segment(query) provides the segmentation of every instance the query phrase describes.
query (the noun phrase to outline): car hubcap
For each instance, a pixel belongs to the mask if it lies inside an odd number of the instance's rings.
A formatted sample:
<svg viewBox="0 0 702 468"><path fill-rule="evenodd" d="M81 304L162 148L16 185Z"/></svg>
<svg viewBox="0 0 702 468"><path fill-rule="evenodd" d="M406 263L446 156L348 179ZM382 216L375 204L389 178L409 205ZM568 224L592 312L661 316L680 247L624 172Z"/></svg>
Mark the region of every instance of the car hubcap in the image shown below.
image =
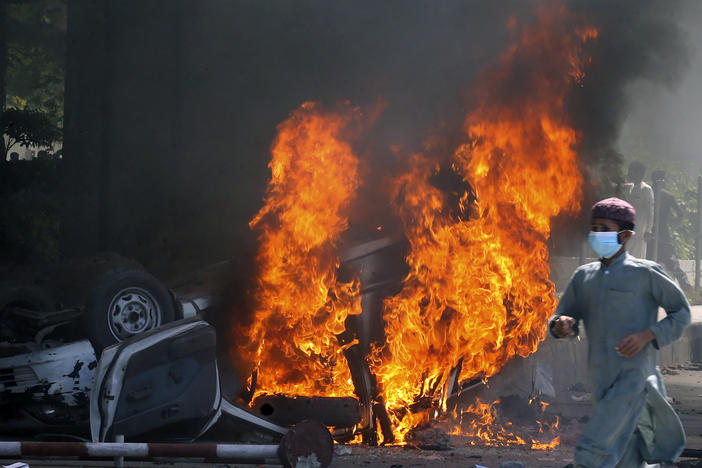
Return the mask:
<svg viewBox="0 0 702 468"><path fill-rule="evenodd" d="M132 336L157 327L161 325L161 313L157 302L150 293L143 289L134 287L130 287L122 290L115 295L110 303L108 310L108 318L110 330L113 336L119 341L124 340Z"/></svg>

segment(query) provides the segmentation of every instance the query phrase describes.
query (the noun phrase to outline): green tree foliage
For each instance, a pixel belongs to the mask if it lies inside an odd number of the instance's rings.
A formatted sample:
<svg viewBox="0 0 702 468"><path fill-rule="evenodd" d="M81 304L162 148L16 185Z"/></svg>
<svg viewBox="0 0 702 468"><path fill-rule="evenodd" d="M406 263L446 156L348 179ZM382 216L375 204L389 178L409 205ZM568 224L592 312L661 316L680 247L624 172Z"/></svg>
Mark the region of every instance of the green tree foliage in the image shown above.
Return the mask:
<svg viewBox="0 0 702 468"><path fill-rule="evenodd" d="M636 158L632 158L644 163L647 168L646 180L651 186L650 173L655 170L664 170L666 174L666 189L674 195L683 212L682 218L674 219L674 223L671 229L676 256L681 259L694 259L695 238L696 226L695 218L697 214L697 177L702 174L702 162L680 162L673 158L663 158L658 155L648 154L644 149L638 149ZM627 160L624 167L626 169Z"/></svg>
<svg viewBox="0 0 702 468"><path fill-rule="evenodd" d="M677 225L672 233L676 254L680 259L694 259L695 247L696 224L695 219L697 215L697 181L694 173L688 173L679 171L673 171L667 175L667 183L668 189L676 198L684 214L682 218L678 220ZM702 171L698 174L702 175Z"/></svg>
<svg viewBox="0 0 702 468"><path fill-rule="evenodd" d="M19 146L47 147L62 139L65 61L65 44L67 0L0 0L5 5L4 32L7 63L0 71L5 77L5 94L8 110L0 109L0 130L8 141L8 147ZM37 158L30 161L0 162L0 264L56 261L59 254L60 171L62 160L54 158ZM7 155L0 151L0 157Z"/></svg>
<svg viewBox="0 0 702 468"><path fill-rule="evenodd" d="M6 89L8 105L22 109L27 107L44 112L51 118L56 126L62 126L64 92L66 13L67 0L34 0L32 1L10 1L7 6L7 52Z"/></svg>
<svg viewBox="0 0 702 468"><path fill-rule="evenodd" d="M27 108L23 109L15 108L11 108L0 114L0 130L7 138L6 152L8 152L16 145L28 147L49 147L54 143L61 140L62 133L48 113Z"/></svg>

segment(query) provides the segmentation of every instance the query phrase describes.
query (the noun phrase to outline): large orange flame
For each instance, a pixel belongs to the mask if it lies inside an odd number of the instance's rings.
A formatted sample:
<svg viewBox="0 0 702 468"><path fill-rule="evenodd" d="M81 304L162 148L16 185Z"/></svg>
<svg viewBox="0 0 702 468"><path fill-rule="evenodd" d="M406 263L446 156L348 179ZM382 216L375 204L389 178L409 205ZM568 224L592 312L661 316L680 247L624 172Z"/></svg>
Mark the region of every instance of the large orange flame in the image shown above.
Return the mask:
<svg viewBox="0 0 702 468"><path fill-rule="evenodd" d="M441 388L451 368L462 362L462 378L495 374L511 357L531 355L545 336L544 322L556 306L554 286L550 280L547 243L552 218L565 210L574 212L579 206L582 180L574 148L577 133L569 126L563 100L575 77L582 77L580 50L584 41L595 34L590 29L567 31L562 24L566 11L541 12L538 24L525 29L518 44L510 48L488 72L482 75L474 91L478 104L465 120L466 143L457 148L451 159L452 169L471 185L478 204L471 209L469 190L460 196L459 216L450 213L447 196L430 184L430 178L438 169L437 164L418 154L411 158L411 169L394 182L394 200L412 248L407 259L411 269L401 293L385 301L387 345L375 354L373 369L379 379L387 405L394 417L399 437L416 422L414 417L407 419L405 410L424 388ZM515 68L521 65L521 82L515 83Z"/></svg>
<svg viewBox="0 0 702 468"><path fill-rule="evenodd" d="M347 227L349 206L358 186L358 160L343 135L356 113L354 109L344 107L335 112L323 112L316 103L305 103L278 127L278 135L271 149L272 159L269 165L272 174L264 206L249 225L260 232L257 261L260 270L255 293L256 307L254 320L247 332L252 344L247 351L250 362L255 362L258 369L258 392L337 396L354 394L349 369L335 336L343 331L347 315L361 313L357 282L346 284L337 282L336 271L339 265L337 246L340 235Z"/></svg>
<svg viewBox="0 0 702 468"><path fill-rule="evenodd" d="M552 425L541 421L536 421L539 426L539 434L544 434L553 438L548 442L543 442L530 437L526 439L510 431L511 421L502 425L497 422L497 412L496 407L501 401L497 400L491 403L483 403L478 397L475 402L464 411L458 419L459 425L455 426L451 432L452 434L468 436L470 445L497 446L527 446L531 449L544 451L551 450L558 446L560 442L560 436L551 437L558 429L559 421L558 416Z"/></svg>
<svg viewBox="0 0 702 468"><path fill-rule="evenodd" d="M552 217L579 209L582 180L574 148L577 138L564 109L564 98L574 82L581 85L587 60L582 51L585 42L597 36L596 30L583 26L562 7L538 13L538 23L521 31L519 38L479 80L472 93L477 102L465 120L465 141L453 153L447 166L471 188L452 198L431 184L439 164L420 154L410 157L407 170L392 183L392 202L402 220L411 251L406 259L410 269L400 293L384 301L386 343L368 357L400 441L410 428L426 420L426 414L413 414L408 408L420 397L447 399L441 393L452 368L461 368L460 379L494 375L510 358L532 354L545 336L545 320L555 309L554 285L550 282L547 244ZM245 330L252 344L240 352L258 367L258 392L333 396L354 394L349 371L336 337L343 329L347 315L361 313L357 282L342 284L337 279L339 237L347 226L349 205L358 186L358 160L343 133L357 112L347 107L336 112L324 112L314 103L306 103L279 126L270 164L272 174L264 206L249 224L259 232L258 275L255 293L256 308L253 322ZM490 425L488 405L477 402L473 410L484 417L483 426Z"/></svg>

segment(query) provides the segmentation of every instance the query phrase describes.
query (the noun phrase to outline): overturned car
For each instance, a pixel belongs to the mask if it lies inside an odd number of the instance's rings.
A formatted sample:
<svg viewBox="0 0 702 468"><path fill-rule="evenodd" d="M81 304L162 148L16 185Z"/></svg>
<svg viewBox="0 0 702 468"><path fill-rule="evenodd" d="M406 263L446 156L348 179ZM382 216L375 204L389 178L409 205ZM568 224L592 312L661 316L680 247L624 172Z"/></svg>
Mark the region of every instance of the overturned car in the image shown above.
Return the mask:
<svg viewBox="0 0 702 468"><path fill-rule="evenodd" d="M13 341L3 339L0 350L0 431L42 439L70 436L108 442L124 436L127 440L169 441L209 440L266 441L279 439L293 425L312 418L331 428L334 439L345 442L360 436L364 443L378 445L380 432L384 444L395 441L390 419L374 378L364 357L374 342L383 341L382 298L397 291L406 272L404 240L382 237L346 250L339 268L340 275L360 277L363 314L348 317L345 331L337 336L350 370L355 396L342 398L317 396L261 395L252 400L257 388L255 375L245 388L236 370L225 360L218 360L215 328L204 320L217 305L218 271L226 270L226 264L218 264L196 275L196 280L180 281L165 289L172 304L162 307L146 287L121 283L110 288L97 281L98 308L87 306L56 310L30 310L28 302L18 301L3 308L3 322L13 322ZM481 378L459 383L460 367L449 370L445 400L482 384ZM423 411L438 404L439 392L427 392L410 410ZM122 280L131 269L121 269L102 276L103 280ZM159 312L173 308L175 320Z"/></svg>
<svg viewBox="0 0 702 468"><path fill-rule="evenodd" d="M290 428L314 415L327 426L336 426L338 435L350 440L361 418L361 409L357 399L314 398L301 403L274 397L251 403L252 389L242 388L242 381L229 363L218 360L215 328L201 317L213 315L221 303L220 293L230 265L223 262L166 285L140 267L119 259L116 268L114 261L88 263L88 267L99 270L91 280L74 280L72 284L83 283L84 291L65 293L66 277L49 287L43 282L0 281L0 319L3 325L0 335L0 434L43 440L76 440L113 441L118 438L164 442L178 442L207 439L252 442L278 442Z"/></svg>
<svg viewBox="0 0 702 468"><path fill-rule="evenodd" d="M73 434L82 437L87 434L88 404L100 355L106 347L133 338L179 319L191 317L212 307L217 282L212 279L207 283L189 281L177 283L169 288L137 263L112 254L104 254L85 260L75 261L45 270L33 277L21 274L4 275L0 285L0 431L13 434ZM201 276L213 276L212 269L202 271Z"/></svg>

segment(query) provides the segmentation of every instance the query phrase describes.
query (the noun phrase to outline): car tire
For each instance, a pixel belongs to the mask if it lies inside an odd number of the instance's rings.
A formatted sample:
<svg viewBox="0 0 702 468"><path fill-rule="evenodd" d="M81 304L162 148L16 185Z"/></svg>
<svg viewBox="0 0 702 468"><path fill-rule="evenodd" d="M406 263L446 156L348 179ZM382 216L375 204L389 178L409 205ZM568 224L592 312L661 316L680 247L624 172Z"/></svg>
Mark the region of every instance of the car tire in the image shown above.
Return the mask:
<svg viewBox="0 0 702 468"><path fill-rule="evenodd" d="M88 336L98 354L106 347L158 327L174 320L176 315L174 300L168 289L156 278L144 270L136 269L128 269L109 273L102 277L91 290L87 299L85 313L85 328Z"/></svg>
<svg viewBox="0 0 702 468"><path fill-rule="evenodd" d="M55 310L55 306L51 297L41 288L35 285L18 283L10 281L0 282L0 313L8 306L18 306L27 309L39 312L50 312Z"/></svg>

